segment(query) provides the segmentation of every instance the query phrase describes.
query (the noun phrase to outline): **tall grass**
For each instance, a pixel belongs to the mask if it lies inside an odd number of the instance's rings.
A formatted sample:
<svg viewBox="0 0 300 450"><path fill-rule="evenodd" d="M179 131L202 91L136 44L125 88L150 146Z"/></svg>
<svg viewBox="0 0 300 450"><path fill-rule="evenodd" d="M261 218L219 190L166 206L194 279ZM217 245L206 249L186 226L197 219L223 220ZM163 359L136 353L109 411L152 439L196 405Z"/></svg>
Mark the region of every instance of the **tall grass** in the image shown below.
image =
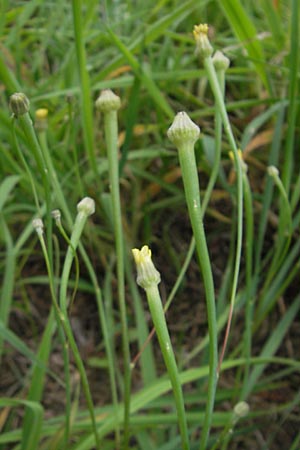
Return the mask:
<svg viewBox="0 0 300 450"><path fill-rule="evenodd" d="M299 407L298 383L300 366L296 336L299 325L299 209L300 187L298 148L299 122L299 1L259 2L209 0L176 2L59 2L31 0L27 2L2 2L0 56L0 176L1 282L0 305L0 449L88 450L95 448L180 449L275 448L298 449L299 443L295 413ZM152 300L162 297L166 319L151 304L149 313L142 291L136 285L131 248L149 245L162 281ZM186 111L201 130L200 138L189 151L195 179L186 165L184 148L178 156L166 135L177 111ZM195 24L209 23L209 39L214 51L220 50L232 61L226 73L216 73L210 58L199 65L192 33ZM112 89L121 98L121 108L114 114L113 125L94 105L102 89ZM30 101L29 114L11 115L8 98L16 92L24 92ZM84 196L95 199L96 213L78 227L76 205ZM44 233L37 236L31 222L38 217L44 221ZM156 336L152 333L152 322L169 326ZM59 209L61 215L55 227L50 211ZM48 117L39 118L40 107L48 109ZM193 218L195 204L203 206ZM174 354L168 359L168 349L173 348ZM186 188L192 180L193 192ZM221 354L219 372L217 353ZM201 239L198 234L203 220Z"/></svg>

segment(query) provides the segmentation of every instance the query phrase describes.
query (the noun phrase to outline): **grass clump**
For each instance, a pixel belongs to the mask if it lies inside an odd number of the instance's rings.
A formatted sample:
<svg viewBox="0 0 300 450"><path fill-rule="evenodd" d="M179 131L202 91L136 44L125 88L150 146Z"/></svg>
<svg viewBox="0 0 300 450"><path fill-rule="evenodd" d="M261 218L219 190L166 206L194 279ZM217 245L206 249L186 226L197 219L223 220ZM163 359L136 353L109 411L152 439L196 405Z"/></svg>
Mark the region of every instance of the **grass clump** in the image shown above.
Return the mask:
<svg viewBox="0 0 300 450"><path fill-rule="evenodd" d="M0 449L58 449L87 450L95 448L179 449L298 448L300 437L296 416L299 406L299 370L297 336L299 325L299 213L300 179L296 140L299 133L299 2L215 2L131 3L63 2L59 4L32 1L3 3L0 63L1 102L0 201L1 249L0 347ZM138 282L145 289L150 309L136 283L134 260L138 267ZM140 279L146 275L151 277L150 286ZM150 247L159 273L152 267Z"/></svg>

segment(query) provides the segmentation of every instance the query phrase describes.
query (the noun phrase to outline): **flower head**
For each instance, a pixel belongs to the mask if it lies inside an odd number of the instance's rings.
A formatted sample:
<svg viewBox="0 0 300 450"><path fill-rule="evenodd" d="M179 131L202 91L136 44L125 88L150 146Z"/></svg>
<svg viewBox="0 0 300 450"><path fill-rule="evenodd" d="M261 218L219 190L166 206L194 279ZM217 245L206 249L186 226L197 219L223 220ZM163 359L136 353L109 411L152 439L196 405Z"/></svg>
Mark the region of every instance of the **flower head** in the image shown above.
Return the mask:
<svg viewBox="0 0 300 450"><path fill-rule="evenodd" d="M196 44L196 54L202 59L206 58L212 55L213 51L213 49L209 41L208 36L208 25L206 24L198 24L200 25L195 25L194 28L193 33Z"/></svg>
<svg viewBox="0 0 300 450"><path fill-rule="evenodd" d="M92 198L88 197L84 197L77 205L77 209L78 213L81 213L87 216L88 216L92 215L95 211L95 202Z"/></svg>
<svg viewBox="0 0 300 450"><path fill-rule="evenodd" d="M109 89L104 89L106 90L103 90L98 98L95 103L96 107L101 111L105 113L106 112L115 111L119 109L121 105L121 101L120 98Z"/></svg>
<svg viewBox="0 0 300 450"><path fill-rule="evenodd" d="M144 245L141 250L137 249L132 249L133 256L136 264L137 270L137 284L145 289L145 290L150 287L154 285L158 285L161 279L160 274L156 269L152 261L151 255L151 251L148 246Z"/></svg>
<svg viewBox="0 0 300 450"><path fill-rule="evenodd" d="M217 50L212 58L213 63L215 67L216 71L226 71L228 68L230 64L230 61L221 51Z"/></svg>
<svg viewBox="0 0 300 450"><path fill-rule="evenodd" d="M11 95L9 105L12 112L15 117L18 117L23 115L29 111L30 104L29 100L24 93L13 93L15 94Z"/></svg>
<svg viewBox="0 0 300 450"><path fill-rule="evenodd" d="M35 126L37 129L42 131L47 129L48 123L48 109L44 108L39 108L41 109L37 109L35 115L36 120L35 122Z"/></svg>
<svg viewBox="0 0 300 450"><path fill-rule="evenodd" d="M185 144L189 144L194 145L199 136L200 132L200 128L193 122L185 112L180 112L175 116L174 120L167 133L168 137L172 143L174 143L177 148Z"/></svg>

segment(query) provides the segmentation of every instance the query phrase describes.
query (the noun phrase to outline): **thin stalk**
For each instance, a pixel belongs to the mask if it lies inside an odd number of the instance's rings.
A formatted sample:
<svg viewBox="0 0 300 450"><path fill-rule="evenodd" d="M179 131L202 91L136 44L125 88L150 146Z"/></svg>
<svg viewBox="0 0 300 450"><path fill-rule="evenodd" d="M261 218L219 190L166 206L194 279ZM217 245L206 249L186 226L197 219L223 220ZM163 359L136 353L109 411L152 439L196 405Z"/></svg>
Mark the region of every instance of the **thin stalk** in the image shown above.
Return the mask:
<svg viewBox="0 0 300 450"><path fill-rule="evenodd" d="M61 325L63 328L67 338L75 360L80 375L83 388L91 418L93 432L95 437L96 446L97 450L101 449L100 448L100 441L97 430L96 418L95 416L94 407L90 390L89 385L84 366L73 335L70 323L68 318L63 311L61 311L59 307L56 298L54 304L56 311L59 315ZM54 287L51 287L51 295L54 296ZM49 258L48 257L46 264L48 269L49 265ZM46 247L42 249L44 253ZM48 271L49 274L49 268Z"/></svg>
<svg viewBox="0 0 300 450"><path fill-rule="evenodd" d="M118 406L117 391L115 377L115 367L107 325L101 290L92 264L82 244L79 242L78 247L90 277L93 286L96 299L101 327L103 334L109 369L109 374L113 405L116 410ZM43 154L53 187L54 193L66 219L68 226L71 229L73 225L72 217L66 200L59 182L57 174L53 164L48 145L42 145ZM68 243L69 240L61 224L57 224L61 233ZM78 263L74 247L72 250L76 264ZM116 434L118 437L118 426L116 429Z"/></svg>
<svg viewBox="0 0 300 450"><path fill-rule="evenodd" d="M245 343L245 357L247 362L245 366L243 385L241 396L241 399L244 399L244 393L245 393L250 371L250 364L252 345L252 333L253 311L254 306L253 293L253 254L254 220L252 200L251 190L247 175L244 171L243 178L245 205L245 248L246 270L246 300L245 323L244 341Z"/></svg>
<svg viewBox="0 0 300 450"><path fill-rule="evenodd" d="M189 450L189 441L183 395L177 366L170 338L161 299L158 288L161 278L152 261L151 255L151 251L147 246L143 246L141 250L135 249L132 250L137 269L137 283L145 290L151 315L157 335L164 360L172 386L177 410L178 420L182 442L182 449Z"/></svg>
<svg viewBox="0 0 300 450"><path fill-rule="evenodd" d="M158 288L155 284L145 289L150 311L164 360L172 386L177 410L179 426L182 440L182 450L190 450L188 431L183 395L176 362L168 330L164 312Z"/></svg>
<svg viewBox="0 0 300 450"><path fill-rule="evenodd" d="M44 190L46 207L46 228L47 232L46 234L48 254L49 255L50 263L52 264L53 253L52 248L52 224L51 213L52 205L50 183L48 172L37 137L33 125L33 123L28 112L24 114L20 115L17 119L20 126L22 130L25 135L28 145L33 155L36 162L38 171L41 173Z"/></svg>
<svg viewBox="0 0 300 450"><path fill-rule="evenodd" d="M130 398L131 383L130 354L125 295L125 281L124 258L124 244L121 209L119 182L118 144L117 146L118 133L117 110L108 110L104 112L104 125L109 167L109 176L112 201L113 220L117 263L118 297L122 332L122 346L124 365L124 448L128 448L129 434Z"/></svg>
<svg viewBox="0 0 300 450"><path fill-rule="evenodd" d="M206 443L208 436L211 423L218 375L217 371L218 359L217 332L214 286L212 272L203 223L199 192L198 174L193 146L188 148L186 146L178 149L179 158L184 186L186 199L195 240L197 253L203 277L206 299L209 337L209 365L210 369L209 373L207 397L206 412L201 436L202 442Z"/></svg>
<svg viewBox="0 0 300 450"><path fill-rule="evenodd" d="M76 364L80 374L82 384L91 418L93 430L95 435L95 440L98 448L100 448L100 441L98 436L96 420L92 398L92 397L86 373L72 330L68 315L67 306L67 289L70 272L74 256L74 251L77 248L87 217L93 212L94 202L87 198L81 201L78 205L78 212L71 238L71 245L69 245L62 273L60 291L59 301L61 312L61 319L63 322L69 344L73 353Z"/></svg>
<svg viewBox="0 0 300 450"><path fill-rule="evenodd" d="M204 65L214 96L216 104L222 118L224 129L233 152L235 168L237 175L237 236L236 251L232 287L230 299L230 307L228 319L228 323L219 362L219 368L221 365L225 352L230 331L234 309L237 289L238 279L240 267L242 247L243 229L243 176L240 158L238 154L238 149L233 134L226 109L222 92L220 88L211 56L204 58ZM204 450L207 442L202 439L200 448Z"/></svg>
<svg viewBox="0 0 300 450"><path fill-rule="evenodd" d="M278 236L276 248L272 261L271 265L269 269L263 289L265 291L270 284L276 272L279 268L285 257L289 247L291 239L292 233L292 220L291 205L290 205L286 190L279 176L278 171L274 166L270 166L268 170L269 170L269 175L273 177L274 182L280 193L280 209L278 231Z"/></svg>
<svg viewBox="0 0 300 450"><path fill-rule="evenodd" d="M201 445L205 447L207 441L212 420L212 416L218 375L217 368L218 361L217 328L214 286L212 271L203 222L203 215L201 207L198 173L194 150L194 145L199 136L200 131L197 125L192 122L186 113L180 112L176 116L171 126L168 131L168 138L177 146L187 206L195 240L196 248L200 267L203 277L206 301L208 325L209 343L209 369L207 400L205 418L201 438Z"/></svg>
<svg viewBox="0 0 300 450"><path fill-rule="evenodd" d="M37 191L33 177L31 171L21 150L17 139L15 128L15 118L13 118L12 121L12 129L13 141L19 157L23 165L28 176L32 191L32 192L37 210L40 216L41 214L39 200Z"/></svg>
<svg viewBox="0 0 300 450"><path fill-rule="evenodd" d="M215 139L215 143L214 162L213 167L209 181L207 186L205 192L202 203L202 211L204 215L214 186L217 178L220 166L221 153L222 137L222 119L218 107L215 112L215 134L214 132ZM224 97L225 85L225 70L217 70L216 72L221 91Z"/></svg>

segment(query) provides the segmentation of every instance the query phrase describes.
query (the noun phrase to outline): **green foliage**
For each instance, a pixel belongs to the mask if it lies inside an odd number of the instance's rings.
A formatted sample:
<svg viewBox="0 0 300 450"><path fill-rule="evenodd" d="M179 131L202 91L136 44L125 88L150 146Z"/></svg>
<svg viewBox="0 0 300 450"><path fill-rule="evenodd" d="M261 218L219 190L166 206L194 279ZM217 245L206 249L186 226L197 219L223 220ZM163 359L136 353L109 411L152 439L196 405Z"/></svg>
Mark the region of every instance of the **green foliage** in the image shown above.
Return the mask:
<svg viewBox="0 0 300 450"><path fill-rule="evenodd" d="M182 387L191 448L224 449L251 448L298 449L300 436L281 429L284 423L297 430L294 412L299 405L299 358L295 332L299 326L299 224L300 176L297 143L299 139L299 1L291 0L253 2L245 0L101 2L28 1L1 2L0 29L0 241L1 245L0 340L0 449L91 450L96 446L106 449L138 448L142 450L180 448L180 436L173 394L156 338L148 339L153 324L143 294L137 287L130 248L148 245L162 279L160 290L179 373L178 379ZM201 129L202 136L195 144L194 180L184 168L184 184L193 183L193 196L185 195L178 155L166 134L177 111L186 111ZM210 44L232 60L224 78L215 76L210 60L200 67L192 34L194 24L208 22ZM94 105L101 89L114 89L123 104L112 127ZM93 197L97 210L77 231L76 206L83 197ZM30 99L30 113L11 118L9 97L21 91ZM212 308L206 317L205 274L198 269L210 264L213 277L216 317ZM236 418L233 408L241 399L251 406L248 416ZM202 212L192 218L193 234L188 219L200 191ZM217 354L210 343L225 353L215 390ZM39 216L45 225L43 236L37 236L31 223ZM204 264L200 254L206 239L209 257ZM202 219L206 236L194 242ZM61 210L61 221L54 225L51 210ZM36 110L46 107L49 116L37 118ZM268 173L268 166L278 167L279 174Z"/></svg>

